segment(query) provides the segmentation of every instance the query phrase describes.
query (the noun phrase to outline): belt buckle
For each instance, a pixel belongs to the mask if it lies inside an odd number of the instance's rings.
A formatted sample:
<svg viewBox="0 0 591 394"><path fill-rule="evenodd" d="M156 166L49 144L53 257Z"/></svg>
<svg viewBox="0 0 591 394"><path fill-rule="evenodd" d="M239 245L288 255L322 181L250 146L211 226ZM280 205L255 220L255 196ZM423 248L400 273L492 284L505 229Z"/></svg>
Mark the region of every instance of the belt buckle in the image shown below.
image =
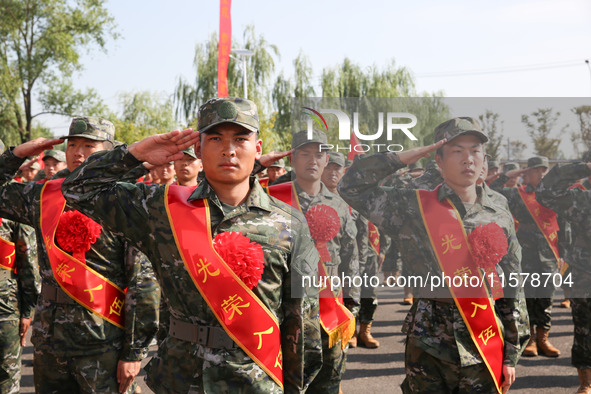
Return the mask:
<svg viewBox="0 0 591 394"><path fill-rule="evenodd" d="M234 342L229 336L222 328L216 327L211 327L209 331L208 347L216 349L233 349Z"/></svg>

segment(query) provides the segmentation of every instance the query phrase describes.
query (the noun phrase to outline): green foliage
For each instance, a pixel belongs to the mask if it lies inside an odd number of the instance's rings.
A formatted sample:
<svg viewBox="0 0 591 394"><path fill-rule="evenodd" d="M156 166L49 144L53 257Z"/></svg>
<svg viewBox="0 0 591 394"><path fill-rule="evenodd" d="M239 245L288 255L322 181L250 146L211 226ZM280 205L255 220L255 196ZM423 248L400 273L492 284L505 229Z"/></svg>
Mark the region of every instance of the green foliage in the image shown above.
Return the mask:
<svg viewBox="0 0 591 394"><path fill-rule="evenodd" d="M561 139L551 137L552 132L560 115L559 111L554 114L554 111L550 108L541 108L528 115L522 115L522 122L526 127L528 135L530 136L534 145L535 154L548 157L550 159L556 159L558 154L558 149Z"/></svg>
<svg viewBox="0 0 591 394"><path fill-rule="evenodd" d="M486 110L485 114L477 116L484 131L489 137L489 141L486 145L486 152L494 159L499 159L501 153L500 149L502 145L503 135L503 121L499 119L500 115L489 110Z"/></svg>
<svg viewBox="0 0 591 394"><path fill-rule="evenodd" d="M33 118L41 113L78 114L90 108L101 111L105 109L97 99L96 93L92 92L81 93L74 90L70 79L75 71L81 71L80 56L83 50L96 46L104 51L107 38L116 38L114 20L104 6L104 0L1 0L0 5L0 68L0 102L1 118L11 130L23 142L32 138ZM42 111L34 113L32 106L33 94L39 94L43 106Z"/></svg>
<svg viewBox="0 0 591 394"><path fill-rule="evenodd" d="M171 131L175 129L177 124L173 112L173 106L170 98L166 98L160 94L147 91L132 93L124 93L120 95L120 102L123 109L121 115L114 119L116 134L116 139L129 144L151 135Z"/></svg>
<svg viewBox="0 0 591 394"><path fill-rule="evenodd" d="M582 143L585 151L590 150L591 148L591 106L579 106L570 110L576 115L578 122L579 128L579 132L573 132L571 138L576 148L578 148L579 143ZM579 148L575 150L579 153Z"/></svg>

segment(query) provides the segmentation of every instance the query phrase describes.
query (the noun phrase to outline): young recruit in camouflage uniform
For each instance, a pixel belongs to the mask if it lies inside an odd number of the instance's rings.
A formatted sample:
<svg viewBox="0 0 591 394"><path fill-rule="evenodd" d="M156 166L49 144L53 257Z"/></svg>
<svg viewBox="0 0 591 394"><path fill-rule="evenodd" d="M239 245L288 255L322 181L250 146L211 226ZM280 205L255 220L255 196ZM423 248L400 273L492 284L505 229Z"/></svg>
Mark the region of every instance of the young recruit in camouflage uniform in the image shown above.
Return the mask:
<svg viewBox="0 0 591 394"><path fill-rule="evenodd" d="M406 319L403 329L407 334L405 364L406 378L402 385L403 392L447 392L458 389L462 392L496 392L495 384L480 355L460 314L447 288L441 292L430 293L428 288L416 287L417 298ZM384 178L405 166L395 153L384 153L362 158L354 163L340 183L339 191L345 200L382 230L405 238L410 255L414 257L412 266L413 274L425 278L428 274L441 276L441 271L422 220L415 190L404 188L389 188L378 186ZM509 245L507 252L497 267L502 269L507 277L511 273L519 273L521 252L515 233L511 216L503 209L498 207L481 187L476 186L479 199L471 206L465 206L451 187L444 183L438 191L438 200L448 198L457 209L462 219L467 234L479 225L494 222L504 229ZM528 338L528 321L523 289L506 289L505 297L495 301L495 311L504 332L504 364L513 367L517 364L524 343ZM435 142L447 138L448 143L454 137L468 133L483 135L475 121L470 118L471 127L454 125L466 119L456 119L441 124L436 130Z"/></svg>
<svg viewBox="0 0 591 394"><path fill-rule="evenodd" d="M570 222L573 229L574 241L567 253L565 258L572 270L572 283L571 294L572 312L574 327L574 338L572 350L572 364L578 369L580 378L583 371L588 385L591 390L591 221L588 217L591 213L591 184L587 178L583 183L587 190L569 189L571 185L581 178L591 176L591 171L585 163L576 163L560 167L556 166L542 179L536 191L536 199L543 205L553 210ZM587 161L591 161L591 158L587 157Z"/></svg>
<svg viewBox="0 0 591 394"><path fill-rule="evenodd" d="M494 190L501 193L507 198L512 215L519 223L517 234L519 242L522 247L522 269L525 274L542 273L553 274L557 272L557 261L545 237L532 217L517 188L509 188L503 186L510 178L502 174L489 186ZM550 330L551 326L552 301L555 289L551 281L545 286L537 286L529 279L525 284L525 290L527 306L533 333L534 327L545 330ZM548 167L548 160L543 157L535 157L528 160L528 167L540 166L540 165ZM526 193L534 192L535 188L528 184L525 189ZM559 240L564 235L563 231L559 231Z"/></svg>
<svg viewBox="0 0 591 394"><path fill-rule="evenodd" d="M162 287L171 315L171 324L181 325L197 335L199 328L208 338L208 345L202 345L172 329L147 368L149 386L156 392L204 392L213 393L242 392L281 392L276 382L239 347L228 336L197 289L184 264L176 245L165 207L166 188L141 184L125 184L117 182L126 172L140 164L124 145L111 151L92 156L63 185L68 201L106 227L122 233L150 258ZM205 199L210 203L212 238L221 232L237 231L263 247L265 266L261 281L252 290L277 319L281 332L281 344L283 356L283 380L286 393L304 391L321 367L320 331L317 296L296 296L291 276L317 275L318 256L302 215L286 204L266 194L255 179L251 176L249 193L244 203L236 207L221 203L207 179L203 180L188 200ZM206 133L225 123L237 124L252 131L258 131L258 116L255 104L247 100L227 97L208 101L200 108L198 130Z"/></svg>
<svg viewBox="0 0 591 394"><path fill-rule="evenodd" d="M40 281L37 262L37 250L34 230L30 227L3 218L0 227L0 237L4 240L15 244L14 270L0 269L0 393L18 393L20 389L21 369L21 339L19 335L19 325L21 319L30 319L40 291ZM3 260L8 256L0 256Z"/></svg>
<svg viewBox="0 0 591 394"><path fill-rule="evenodd" d="M313 196L305 192L298 184L297 173L295 173L294 185L303 215L314 206L323 204L333 208L338 214L341 226L337 235L326 244L332 261L325 263L327 276L336 276L347 275L352 278L359 274L358 255L356 243L356 230L355 225L349 213L349 207L339 196L329 191L327 187L318 180L321 186L318 194ZM328 335L322 329L322 368L310 387L310 392L338 393L341 379L345 370L346 360L346 351L342 349L340 341L330 348L328 344ZM327 144L327 139L324 133L314 130L312 139L307 139L307 131L301 131L292 135L292 149L297 149L309 144ZM356 309L350 305L359 303L359 289L352 286L342 289L346 305L352 309ZM276 180L276 184L285 178L286 174ZM292 156L292 160L297 160L296 151ZM335 293L341 289L334 289Z"/></svg>
<svg viewBox="0 0 591 394"><path fill-rule="evenodd" d="M70 392L85 391L118 392L117 369L119 360L130 361L139 361L147 356L149 345L157 330L159 291L148 261L130 249L121 237L103 227L98 239L85 254L86 264L121 288L127 288L125 304L125 330L111 324L79 304L62 291L53 274L40 228L40 198L43 185L35 183L7 183L16 172L24 160L7 151L0 158L0 179L5 182L0 191L0 215L31 225L36 229L40 273L42 280L42 291L34 316L32 339L34 346L34 375L36 392ZM86 126L84 138L101 140L106 133L112 137L114 129L111 123L94 118L81 118L73 120L69 136L76 136L83 121ZM62 178L70 174L67 169L57 173L54 179ZM54 293L53 297L45 294Z"/></svg>

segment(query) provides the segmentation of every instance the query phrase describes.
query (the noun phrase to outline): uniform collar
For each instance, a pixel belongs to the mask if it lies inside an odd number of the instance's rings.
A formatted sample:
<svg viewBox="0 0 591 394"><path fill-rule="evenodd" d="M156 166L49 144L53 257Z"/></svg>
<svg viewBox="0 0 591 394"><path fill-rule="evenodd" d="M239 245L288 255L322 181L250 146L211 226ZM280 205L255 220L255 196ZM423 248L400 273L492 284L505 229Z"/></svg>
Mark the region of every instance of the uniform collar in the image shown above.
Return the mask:
<svg viewBox="0 0 591 394"><path fill-rule="evenodd" d="M294 181L297 195L304 195L310 198L312 198L319 197L323 199L327 198L328 199L333 199L336 195L328 190L328 189L321 181L320 183L321 187L319 192L317 195L313 196L308 195L298 184L297 181Z"/></svg>
<svg viewBox="0 0 591 394"><path fill-rule="evenodd" d="M496 205L494 204L492 196L493 190L484 183L481 185L476 185L476 190L480 200L476 202L479 204L494 211L497 211ZM459 204L463 204L458 196L451 187L444 182L439 189L437 197L439 201L449 198L456 206Z"/></svg>
<svg viewBox="0 0 591 394"><path fill-rule="evenodd" d="M250 180L251 184L250 192L244 204L248 208L256 208L271 212L271 201L268 195L253 176ZM209 184L206 177L201 182L195 189L188 199L190 201L200 199L208 199L215 203L221 207L221 204L213 188Z"/></svg>

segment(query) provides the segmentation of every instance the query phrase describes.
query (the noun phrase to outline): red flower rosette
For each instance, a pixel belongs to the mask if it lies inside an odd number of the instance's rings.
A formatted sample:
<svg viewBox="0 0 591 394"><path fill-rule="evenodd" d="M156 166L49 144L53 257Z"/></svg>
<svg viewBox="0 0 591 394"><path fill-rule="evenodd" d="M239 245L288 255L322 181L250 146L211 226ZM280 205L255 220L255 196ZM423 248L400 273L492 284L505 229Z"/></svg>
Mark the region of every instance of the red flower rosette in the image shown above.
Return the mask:
<svg viewBox="0 0 591 394"><path fill-rule="evenodd" d="M341 223L337 211L332 207L322 204L318 204L308 210L305 215L311 235L315 242L322 261L327 262L332 261L327 247L327 242L333 239L339 232Z"/></svg>
<svg viewBox="0 0 591 394"><path fill-rule="evenodd" d="M499 279L495 267L507 253L508 247L508 242L504 231L497 223L488 223L488 224L476 227L470 234L468 238L474 260L479 268L482 268L485 272L486 278L490 278L492 273L493 282L491 287L493 298L497 299L503 297L503 290Z"/></svg>
<svg viewBox="0 0 591 394"><path fill-rule="evenodd" d="M73 257L85 263L85 253L90 250L91 245L99 238L101 231L101 226L90 218L75 210L62 212L56 231L56 239L58 244L64 251L71 252Z"/></svg>
<svg viewBox="0 0 591 394"><path fill-rule="evenodd" d="M250 239L242 235L240 232L231 231L218 234L213 240L213 244L216 251L232 270L243 282L250 289L255 288L262 277L264 269L264 255L261 245L250 241Z"/></svg>

